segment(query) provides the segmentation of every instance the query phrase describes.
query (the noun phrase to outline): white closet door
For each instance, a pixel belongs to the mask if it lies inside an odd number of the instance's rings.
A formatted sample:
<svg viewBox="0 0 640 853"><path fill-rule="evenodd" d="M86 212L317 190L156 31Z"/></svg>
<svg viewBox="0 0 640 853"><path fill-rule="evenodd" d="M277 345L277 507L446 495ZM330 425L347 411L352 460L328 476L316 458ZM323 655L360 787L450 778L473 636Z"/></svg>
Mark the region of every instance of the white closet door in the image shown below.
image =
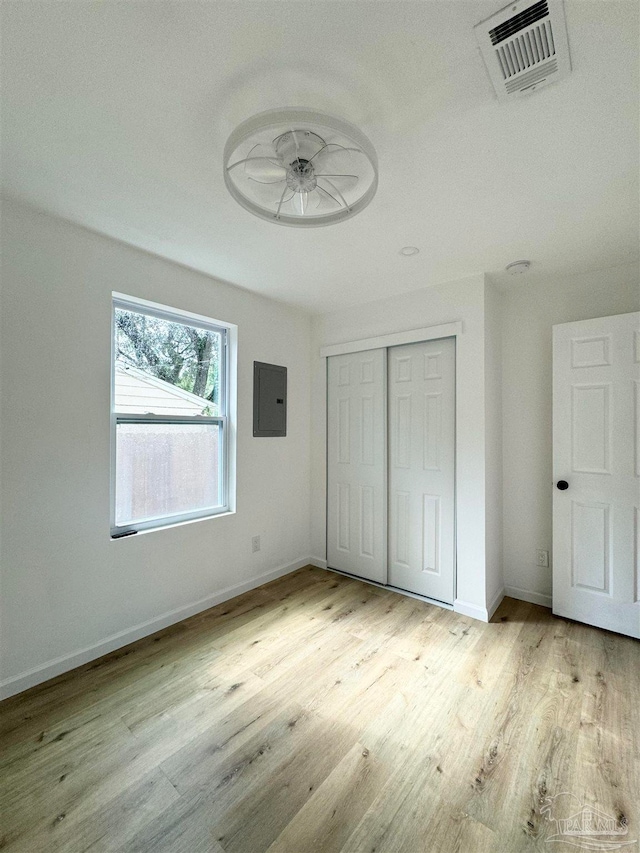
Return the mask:
<svg viewBox="0 0 640 853"><path fill-rule="evenodd" d="M328 363L328 445L327 555L328 566L382 583L386 583L387 554L386 549L386 349L368 351L330 357Z"/></svg>
<svg viewBox="0 0 640 853"><path fill-rule="evenodd" d="M640 635L640 316L639 312L553 326L553 447L555 487L553 501L553 613L638 638Z"/></svg>
<svg viewBox="0 0 640 853"><path fill-rule="evenodd" d="M389 584L448 603L453 603L454 595L455 540L454 529L455 443L455 339L447 338L390 348L388 352L389 392Z"/></svg>

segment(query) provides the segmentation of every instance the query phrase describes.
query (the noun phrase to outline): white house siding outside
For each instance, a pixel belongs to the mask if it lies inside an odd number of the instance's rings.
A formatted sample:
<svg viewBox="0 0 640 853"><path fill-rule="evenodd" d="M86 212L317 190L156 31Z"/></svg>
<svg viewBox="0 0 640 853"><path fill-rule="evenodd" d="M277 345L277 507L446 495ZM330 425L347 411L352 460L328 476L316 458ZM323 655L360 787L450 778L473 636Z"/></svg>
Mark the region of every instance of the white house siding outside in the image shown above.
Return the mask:
<svg viewBox="0 0 640 853"><path fill-rule="evenodd" d="M120 414L130 414L183 415L194 416L205 414L212 416L218 414L217 406L210 401L182 389L172 384L152 376L137 368L117 363L115 373L115 411Z"/></svg>

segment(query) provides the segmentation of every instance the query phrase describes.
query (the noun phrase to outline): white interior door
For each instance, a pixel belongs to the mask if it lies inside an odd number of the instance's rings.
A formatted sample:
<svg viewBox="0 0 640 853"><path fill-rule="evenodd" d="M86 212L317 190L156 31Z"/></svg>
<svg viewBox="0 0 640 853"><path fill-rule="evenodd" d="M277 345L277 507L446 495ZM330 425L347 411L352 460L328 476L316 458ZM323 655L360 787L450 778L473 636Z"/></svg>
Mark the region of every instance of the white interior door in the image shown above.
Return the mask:
<svg viewBox="0 0 640 853"><path fill-rule="evenodd" d="M445 602L454 603L455 534L455 338L446 338L390 348L388 352L389 442L389 558L388 584Z"/></svg>
<svg viewBox="0 0 640 853"><path fill-rule="evenodd" d="M553 440L554 471L553 526L553 613L635 637L640 637L639 565L640 531L640 316L639 312L555 326L553 330Z"/></svg>
<svg viewBox="0 0 640 853"><path fill-rule="evenodd" d="M328 357L327 478L327 566L386 584L387 553L386 540L386 349L377 349L364 352Z"/></svg>

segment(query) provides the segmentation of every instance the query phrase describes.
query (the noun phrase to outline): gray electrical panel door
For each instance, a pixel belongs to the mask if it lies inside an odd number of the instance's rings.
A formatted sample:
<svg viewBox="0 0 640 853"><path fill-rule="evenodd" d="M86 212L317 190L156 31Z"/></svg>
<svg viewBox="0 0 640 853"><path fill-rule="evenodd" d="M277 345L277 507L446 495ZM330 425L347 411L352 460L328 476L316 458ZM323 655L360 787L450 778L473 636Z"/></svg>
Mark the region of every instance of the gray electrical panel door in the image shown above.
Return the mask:
<svg viewBox="0 0 640 853"><path fill-rule="evenodd" d="M287 367L258 362L254 362L254 404L253 437L281 437L286 435L287 383Z"/></svg>

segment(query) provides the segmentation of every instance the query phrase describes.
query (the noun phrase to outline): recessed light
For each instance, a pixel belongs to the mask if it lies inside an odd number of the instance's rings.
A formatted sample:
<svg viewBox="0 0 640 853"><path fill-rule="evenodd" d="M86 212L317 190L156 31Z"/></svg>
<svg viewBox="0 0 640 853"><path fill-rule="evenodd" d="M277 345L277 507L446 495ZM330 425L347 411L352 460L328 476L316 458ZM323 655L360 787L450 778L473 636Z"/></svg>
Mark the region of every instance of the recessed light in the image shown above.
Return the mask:
<svg viewBox="0 0 640 853"><path fill-rule="evenodd" d="M419 248L414 246L405 246L400 250L399 254L406 256L411 256L415 255L419 253Z"/></svg>
<svg viewBox="0 0 640 853"><path fill-rule="evenodd" d="M514 275L521 274L527 272L531 266L531 262L528 260L519 260L511 263L507 265L505 269L509 274Z"/></svg>

